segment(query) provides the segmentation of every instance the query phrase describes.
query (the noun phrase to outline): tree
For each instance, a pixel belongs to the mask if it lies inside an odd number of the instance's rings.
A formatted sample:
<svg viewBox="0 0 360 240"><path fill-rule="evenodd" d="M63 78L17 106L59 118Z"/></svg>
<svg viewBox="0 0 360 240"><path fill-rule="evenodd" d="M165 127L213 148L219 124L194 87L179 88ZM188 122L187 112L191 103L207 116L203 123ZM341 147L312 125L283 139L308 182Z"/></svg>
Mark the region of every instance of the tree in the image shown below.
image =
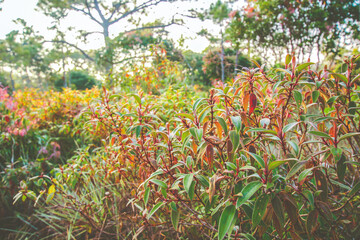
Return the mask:
<svg viewBox="0 0 360 240"><path fill-rule="evenodd" d="M203 69L202 69L205 74L208 81L217 79L221 79L223 72L224 68L224 79L228 79L234 77L234 69L239 66L244 67L250 67L251 63L246 57L241 54L239 54L237 50L232 48L224 48L224 53L223 62L220 56L221 56L222 49L209 49L203 58L204 63L203 64Z"/></svg>
<svg viewBox="0 0 360 240"><path fill-rule="evenodd" d="M202 20L207 19L211 19L214 23L219 25L220 27L220 33L219 31L220 38L216 37L208 32L207 30L202 30L199 35L206 36L211 43L216 43L220 41L221 51L219 54L221 61L221 79L223 83L225 80L225 65L224 59L225 55L224 48L224 44L226 20L228 19L228 15L230 11L230 9L227 2L223 2L219 0L214 4L213 2L210 6L210 8L203 13L198 13L198 15Z"/></svg>
<svg viewBox="0 0 360 240"><path fill-rule="evenodd" d="M95 86L97 82L94 77L91 76L87 73L83 71L78 71L74 70L69 72L69 79L71 79L72 86L76 89L79 90L83 90L90 89ZM60 90L63 87L64 81L63 77L62 77L55 81L55 85L56 89Z"/></svg>
<svg viewBox="0 0 360 240"><path fill-rule="evenodd" d="M172 0L163 0L125 1L120 0L109 2L111 1L97 0L69 0L65 1L53 0L38 0L38 7L47 15L52 17L57 20L59 25L60 20L66 17L70 12L74 12L85 15L88 18L101 28L101 32L92 32L80 31L79 34L85 39L92 34L98 34L102 35L104 49L98 49L96 56L92 56L83 50L79 48L76 44L67 42L61 39L61 41L79 50L91 61L98 61L104 68L106 72L110 76L115 63L119 62L115 58L116 49L120 41L128 36L127 34L137 32L141 30L156 29L162 29L176 22L174 18L169 22L165 23L158 21L149 24L141 24L139 19L135 17L146 13L146 10L159 4L165 2L169 2ZM123 26L123 29L119 35L114 38L110 31L113 25Z"/></svg>
<svg viewBox="0 0 360 240"><path fill-rule="evenodd" d="M349 39L359 39L359 32L360 28L359 21L359 12L360 2L357 0L344 1L340 0L324 1L316 0L306 0L302 1L294 0L285 1L279 0L272 0L268 1L262 0L249 0L247 6L237 11L232 13L232 20L228 32L233 42L248 42L248 51L249 55L251 51L249 46L253 45L257 48L266 48L272 50L274 54L280 50L285 50L286 53L295 53L299 56L305 57L306 55L310 56L315 52L319 56L321 49L326 53L336 52L343 46L349 44Z"/></svg>
<svg viewBox="0 0 360 240"><path fill-rule="evenodd" d="M44 62L44 51L42 44L43 38L37 34L34 30L32 26L28 26L23 19L18 19L14 22L22 26L22 31L13 31L6 35L5 39L0 41L0 53L2 56L2 64L10 66L11 70L9 74L13 91L14 89L13 70L15 69L19 69L23 71L26 81L26 86L29 87L32 85L31 81L34 75L37 78L39 87L42 87L42 74L49 71L48 64Z"/></svg>

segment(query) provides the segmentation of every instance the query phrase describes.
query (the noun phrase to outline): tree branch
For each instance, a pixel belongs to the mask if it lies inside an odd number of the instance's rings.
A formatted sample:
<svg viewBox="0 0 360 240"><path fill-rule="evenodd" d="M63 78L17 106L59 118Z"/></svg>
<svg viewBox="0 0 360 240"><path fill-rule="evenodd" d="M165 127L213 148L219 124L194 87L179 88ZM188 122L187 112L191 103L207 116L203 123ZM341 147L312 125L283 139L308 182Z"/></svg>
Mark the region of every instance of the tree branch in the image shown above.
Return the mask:
<svg viewBox="0 0 360 240"><path fill-rule="evenodd" d="M121 20L122 19L126 18L126 17L135 13L145 8L152 6L154 6L162 2L164 2L167 0L158 0L154 2L152 1L154 0L147 0L149 1L145 2L144 3L125 13L121 16L117 18L112 21L109 22L109 25L111 25ZM152 2L154 3L151 3Z"/></svg>
<svg viewBox="0 0 360 240"><path fill-rule="evenodd" d="M69 7L75 11L80 12L88 16L94 21L100 25L102 25L102 23L95 18L91 13L88 4L87 6L87 10L89 11L86 11L83 9L78 8L72 5Z"/></svg>
<svg viewBox="0 0 360 240"><path fill-rule="evenodd" d="M68 42L64 40L46 40L48 41L44 41L44 43L48 42L53 43L61 43L66 44L76 49L81 52L84 56L85 57L89 60L91 61L95 61L94 58L93 58L89 55L83 50L74 44Z"/></svg>
<svg viewBox="0 0 360 240"><path fill-rule="evenodd" d="M94 0L94 2L95 8L98 13L98 14L100 17L103 23L108 22L107 19L106 20L99 6L99 4L97 0ZM85 1L88 8L89 8L88 6L88 2L87 0Z"/></svg>
<svg viewBox="0 0 360 240"><path fill-rule="evenodd" d="M131 32L144 30L148 29L152 29L163 28L170 26L174 24L176 24L176 23L173 19L170 23L166 24L158 25L150 26L146 26L138 28L132 29L133 30L129 30L122 32L125 34Z"/></svg>

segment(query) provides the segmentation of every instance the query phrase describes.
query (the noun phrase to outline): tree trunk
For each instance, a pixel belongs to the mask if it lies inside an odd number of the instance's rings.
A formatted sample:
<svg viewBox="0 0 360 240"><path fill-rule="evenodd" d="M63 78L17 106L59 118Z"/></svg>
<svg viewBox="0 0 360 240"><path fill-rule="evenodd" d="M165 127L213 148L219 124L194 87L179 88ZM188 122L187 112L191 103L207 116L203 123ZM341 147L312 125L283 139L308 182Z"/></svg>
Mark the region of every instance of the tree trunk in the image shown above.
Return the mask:
<svg viewBox="0 0 360 240"><path fill-rule="evenodd" d="M69 72L68 76L69 74L68 79L68 85L70 89L71 87L71 74L70 72Z"/></svg>
<svg viewBox="0 0 360 240"><path fill-rule="evenodd" d="M65 88L69 87L67 85L66 73L65 62L65 61L64 57L63 56L62 61L63 73L64 87Z"/></svg>
<svg viewBox="0 0 360 240"><path fill-rule="evenodd" d="M40 72L37 72L37 78L39 86L39 89L44 90L44 87L42 86L41 75L40 77Z"/></svg>
<svg viewBox="0 0 360 240"><path fill-rule="evenodd" d="M225 73L224 58L225 53L224 52L224 40L223 33L221 30L221 79L224 84L225 80Z"/></svg>
<svg viewBox="0 0 360 240"><path fill-rule="evenodd" d="M113 48L112 48L109 36L109 24L108 22L104 22L102 26L103 26L103 33L105 45L105 70L109 81L109 85L112 86L113 84L112 72L113 68Z"/></svg>
<svg viewBox="0 0 360 240"><path fill-rule="evenodd" d="M237 48L236 53L235 61L234 72L234 77L236 77L237 73L238 61L240 49L239 51Z"/></svg>
<svg viewBox="0 0 360 240"><path fill-rule="evenodd" d="M15 85L14 80L12 76L13 71L11 69L10 74L10 79L12 90L12 92L15 92Z"/></svg>
<svg viewBox="0 0 360 240"><path fill-rule="evenodd" d="M31 86L30 78L29 75L28 70L26 67L26 85L29 89Z"/></svg>

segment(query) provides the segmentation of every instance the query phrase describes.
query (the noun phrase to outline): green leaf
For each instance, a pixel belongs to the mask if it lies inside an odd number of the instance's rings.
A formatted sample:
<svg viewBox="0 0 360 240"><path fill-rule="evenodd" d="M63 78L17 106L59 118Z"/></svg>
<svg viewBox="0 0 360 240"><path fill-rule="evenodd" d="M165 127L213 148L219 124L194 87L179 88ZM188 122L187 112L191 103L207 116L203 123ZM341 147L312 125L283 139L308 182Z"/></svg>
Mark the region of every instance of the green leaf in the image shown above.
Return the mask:
<svg viewBox="0 0 360 240"><path fill-rule="evenodd" d="M284 133L288 132L289 131L298 124L301 122L292 122L294 123L290 123L285 126L282 131Z"/></svg>
<svg viewBox="0 0 360 240"><path fill-rule="evenodd" d="M254 209L252 216L252 228L255 228L260 222L265 213L269 199L270 198L268 194L263 194L256 200L255 204Z"/></svg>
<svg viewBox="0 0 360 240"><path fill-rule="evenodd" d="M340 79L342 81L347 84L348 80L344 75L336 73L331 73L331 75L332 75L336 78Z"/></svg>
<svg viewBox="0 0 360 240"><path fill-rule="evenodd" d="M312 174L312 168L308 168L310 169L306 169L302 171L299 175L298 180L298 182L300 182L304 179L309 175Z"/></svg>
<svg viewBox="0 0 360 240"><path fill-rule="evenodd" d="M200 175L197 175L195 176L204 187L209 188L209 182L204 176Z"/></svg>
<svg viewBox="0 0 360 240"><path fill-rule="evenodd" d="M225 163L229 170L236 170L236 168L237 168L235 164L231 162L225 162Z"/></svg>
<svg viewBox="0 0 360 240"><path fill-rule="evenodd" d="M221 215L219 223L219 227L218 232L219 230L218 239L221 240L225 237L225 235L228 233L232 231L232 229L230 229L234 216L235 218L236 209L234 205L228 205L224 210Z"/></svg>
<svg viewBox="0 0 360 240"><path fill-rule="evenodd" d="M337 163L340 159L342 154L342 149L340 148L331 147L331 152L334 157L334 158Z"/></svg>
<svg viewBox="0 0 360 240"><path fill-rule="evenodd" d="M300 106L303 100L303 98L302 94L298 91L294 91L293 94L294 94L294 98L298 107Z"/></svg>
<svg viewBox="0 0 360 240"><path fill-rule="evenodd" d="M188 192L188 193L190 200L193 200L195 191L195 183L197 182L193 181L190 186L190 188Z"/></svg>
<svg viewBox="0 0 360 240"><path fill-rule="evenodd" d="M297 143L296 145L296 143L292 141L288 141L288 142L291 146L295 152L296 156L299 154L299 147Z"/></svg>
<svg viewBox="0 0 360 240"><path fill-rule="evenodd" d="M277 135L276 131L272 130L270 130L262 128L252 128L247 131L248 132L262 132L271 134L276 136Z"/></svg>
<svg viewBox="0 0 360 240"><path fill-rule="evenodd" d="M189 192L191 187L191 185L193 181L193 174L186 174L184 178L183 179L183 180L184 187L186 191L190 196Z"/></svg>
<svg viewBox="0 0 360 240"><path fill-rule="evenodd" d="M291 55L289 54L287 54L285 60L285 65L288 65L290 63L291 59Z"/></svg>
<svg viewBox="0 0 360 240"><path fill-rule="evenodd" d="M218 121L223 129L226 136L228 134L228 130L227 125L224 119L220 117L216 117Z"/></svg>
<svg viewBox="0 0 360 240"><path fill-rule="evenodd" d="M141 131L141 130L143 126L141 125L137 126L136 125L135 131L137 139L138 138L139 138Z"/></svg>
<svg viewBox="0 0 360 240"><path fill-rule="evenodd" d="M356 109L359 109L356 104L356 102L352 101L350 101L348 106L349 108L349 113L353 115L356 113Z"/></svg>
<svg viewBox="0 0 360 240"><path fill-rule="evenodd" d="M311 65L315 63L310 62L306 62L306 63L301 64L297 66L296 71L300 72L301 71Z"/></svg>
<svg viewBox="0 0 360 240"><path fill-rule="evenodd" d="M312 92L312 97L313 103L316 103L320 94L318 90L316 90Z"/></svg>
<svg viewBox="0 0 360 240"><path fill-rule="evenodd" d="M146 206L147 205L150 194L150 188L148 187L145 188L144 199L144 205Z"/></svg>
<svg viewBox="0 0 360 240"><path fill-rule="evenodd" d="M301 161L303 162L298 162L291 168L286 177L286 180L290 179L293 175L294 175L302 168L305 163L305 161Z"/></svg>
<svg viewBox="0 0 360 240"><path fill-rule="evenodd" d="M133 96L136 101L140 106L141 104L141 99L138 95L134 94L130 94L130 96Z"/></svg>
<svg viewBox="0 0 360 240"><path fill-rule="evenodd" d="M178 227L178 225L180 217L180 211L178 210L174 210L174 208L171 208L171 221L175 230L177 231Z"/></svg>
<svg viewBox="0 0 360 240"><path fill-rule="evenodd" d="M160 202L156 204L148 214L146 218L149 220L155 212L165 204L164 202Z"/></svg>
<svg viewBox="0 0 360 240"><path fill-rule="evenodd" d="M285 163L289 161L290 160L281 160L277 161L274 161L269 164L268 168L270 171Z"/></svg>
<svg viewBox="0 0 360 240"><path fill-rule="evenodd" d="M331 108L332 105L338 97L339 96L335 96L330 98L329 99L327 102L327 103Z"/></svg>
<svg viewBox="0 0 360 240"><path fill-rule="evenodd" d="M233 116L235 117L231 117L232 123L233 123L235 127L237 132L239 133L239 130L240 132L242 122L241 121L241 117L239 116Z"/></svg>
<svg viewBox="0 0 360 240"><path fill-rule="evenodd" d="M265 168L265 163L263 159L258 155L254 153L248 152L259 164L262 168Z"/></svg>
<svg viewBox="0 0 360 240"><path fill-rule="evenodd" d="M176 115L187 118L191 120L192 121L196 120L195 119L193 115L186 113L180 113Z"/></svg>
<svg viewBox="0 0 360 240"><path fill-rule="evenodd" d="M205 98L201 98L197 100L196 100L193 106L193 111L196 112L197 112L199 106L203 105L201 104L203 100L204 102Z"/></svg>
<svg viewBox="0 0 360 240"><path fill-rule="evenodd" d="M258 181L254 181L245 186L241 192L241 197L239 197L236 204L236 208L238 208L248 200L261 188L263 184L262 183Z"/></svg>
<svg viewBox="0 0 360 240"><path fill-rule="evenodd" d="M345 139L358 135L360 135L360 132L355 132L353 133L348 133L344 135L343 135L338 139L338 143L339 142Z"/></svg>
<svg viewBox="0 0 360 240"><path fill-rule="evenodd" d="M309 131L310 134L325 138L332 140L332 137L326 133L318 131Z"/></svg>
<svg viewBox="0 0 360 240"><path fill-rule="evenodd" d="M166 189L167 188L167 184L160 180L156 179L151 179L150 182L151 182L161 187L161 188L165 188Z"/></svg>
<svg viewBox="0 0 360 240"><path fill-rule="evenodd" d="M230 139L233 146L233 151L235 152L237 149L240 143L240 137L238 133L235 131L233 130L229 132Z"/></svg>
<svg viewBox="0 0 360 240"><path fill-rule="evenodd" d="M351 196L356 193L360 190L360 180L351 190L349 194L347 195L350 196Z"/></svg>
<svg viewBox="0 0 360 240"><path fill-rule="evenodd" d="M190 128L189 130L191 134L196 141L197 137L196 131L194 127Z"/></svg>
<svg viewBox="0 0 360 240"><path fill-rule="evenodd" d="M291 76L292 75L291 71L290 71L286 69L278 68L277 67L276 72L283 72Z"/></svg>

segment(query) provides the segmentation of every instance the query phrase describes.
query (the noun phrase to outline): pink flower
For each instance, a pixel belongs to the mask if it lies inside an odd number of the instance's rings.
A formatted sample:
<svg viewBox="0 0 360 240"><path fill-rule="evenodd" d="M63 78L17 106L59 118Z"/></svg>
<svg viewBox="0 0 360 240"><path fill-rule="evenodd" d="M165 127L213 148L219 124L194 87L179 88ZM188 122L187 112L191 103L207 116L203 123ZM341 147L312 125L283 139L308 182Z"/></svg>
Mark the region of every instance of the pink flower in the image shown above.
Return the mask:
<svg viewBox="0 0 360 240"><path fill-rule="evenodd" d="M19 135L23 137L25 136L27 132L26 129L22 129L19 131Z"/></svg>
<svg viewBox="0 0 360 240"><path fill-rule="evenodd" d="M42 154L48 154L48 152L46 148L47 147L41 147L38 153L39 155Z"/></svg>
<svg viewBox="0 0 360 240"><path fill-rule="evenodd" d="M59 152L61 151L56 151L50 155L49 159L54 158L60 158L61 153Z"/></svg>
<svg viewBox="0 0 360 240"><path fill-rule="evenodd" d="M229 18L233 19L237 13L239 11L236 10L231 11L228 15L229 17Z"/></svg>

